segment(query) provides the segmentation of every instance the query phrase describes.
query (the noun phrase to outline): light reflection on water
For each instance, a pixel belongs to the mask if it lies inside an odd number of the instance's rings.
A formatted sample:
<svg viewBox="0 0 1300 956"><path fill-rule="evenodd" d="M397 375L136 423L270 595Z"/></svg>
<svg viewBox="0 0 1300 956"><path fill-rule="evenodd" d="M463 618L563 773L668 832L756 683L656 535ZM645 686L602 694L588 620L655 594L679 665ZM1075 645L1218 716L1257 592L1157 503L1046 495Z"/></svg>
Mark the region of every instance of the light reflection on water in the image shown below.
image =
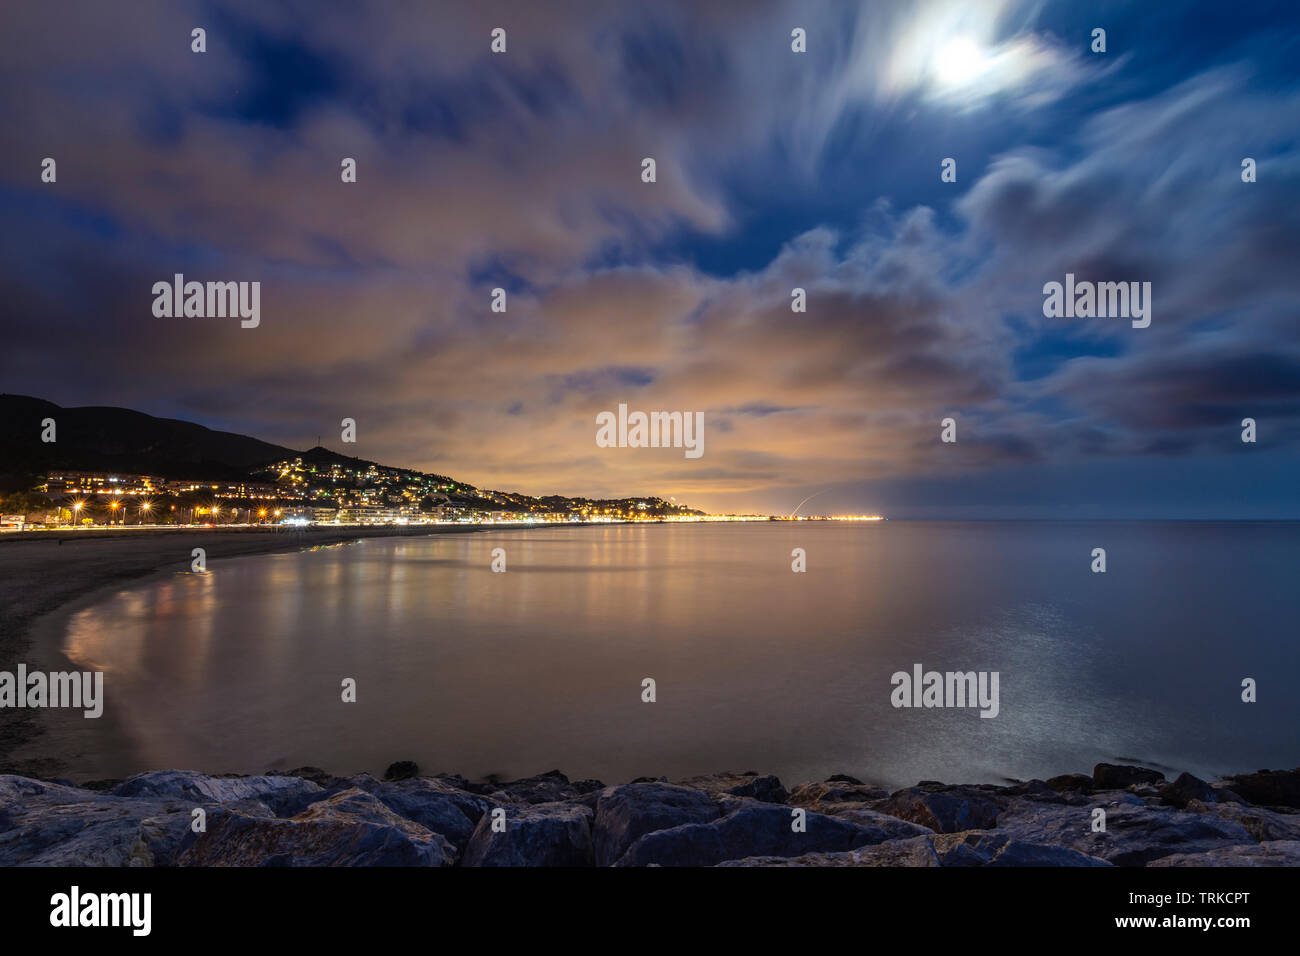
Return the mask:
<svg viewBox="0 0 1300 956"><path fill-rule="evenodd" d="M676 777L725 769L777 772L789 783L842 772L891 786L924 780L993 781L1087 770L1097 761L1131 758L1202 775L1299 764L1296 629L1300 605L1293 579L1300 551L1300 526L1294 524L890 523L875 525L804 524L615 526L366 540L341 547L212 562L205 575L183 574L121 592L72 618L63 649L78 666L104 670L109 721L62 721L51 739L69 758L71 777L112 776L167 767L246 772L313 764L338 772L379 771L397 759L414 759L427 771L522 776L554 768L615 783L643 775ZM976 710L894 710L889 676L917 662L929 670L1000 671L1000 715L982 720ZM1260 703L1241 704L1238 686L1245 675L1260 680ZM1090 574L1090 551L1107 547L1110 572ZM807 550L808 572L790 572L793 547ZM488 569L495 546L507 549L507 573ZM640 702L644 677L657 680L657 703ZM359 684L356 704L339 699L345 676Z"/></svg>

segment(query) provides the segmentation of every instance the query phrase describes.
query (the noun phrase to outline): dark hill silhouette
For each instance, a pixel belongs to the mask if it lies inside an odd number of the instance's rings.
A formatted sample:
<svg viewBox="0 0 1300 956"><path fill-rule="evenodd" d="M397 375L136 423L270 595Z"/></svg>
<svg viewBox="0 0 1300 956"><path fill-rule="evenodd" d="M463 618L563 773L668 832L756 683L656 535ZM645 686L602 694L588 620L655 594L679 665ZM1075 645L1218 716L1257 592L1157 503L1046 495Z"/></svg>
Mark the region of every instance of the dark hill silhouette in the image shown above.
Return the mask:
<svg viewBox="0 0 1300 956"><path fill-rule="evenodd" d="M318 468L338 464L363 473L377 462L346 456L318 445L303 452L239 434L214 430L191 422L160 418L124 408L95 406L63 408L49 401L27 396L0 394L0 493L26 491L51 471L115 472L178 479L231 480L254 477L262 481L272 477L260 471L273 463L299 457ZM431 479L437 484L457 486L445 496L488 511L505 506L504 492L480 492L476 487L443 475L381 465L387 471ZM561 509L585 500L552 495L540 500ZM43 419L55 419L56 442L41 441Z"/></svg>
<svg viewBox="0 0 1300 956"><path fill-rule="evenodd" d="M208 477L218 479L236 479L278 460L295 457L299 452L246 436L211 429L189 422L160 418L124 408L91 406L63 408L47 401L26 396L0 394L0 473L11 475L33 475L61 469L151 474L171 478ZM55 419L57 442L41 442L42 419ZM320 448L317 460L326 462L332 453Z"/></svg>

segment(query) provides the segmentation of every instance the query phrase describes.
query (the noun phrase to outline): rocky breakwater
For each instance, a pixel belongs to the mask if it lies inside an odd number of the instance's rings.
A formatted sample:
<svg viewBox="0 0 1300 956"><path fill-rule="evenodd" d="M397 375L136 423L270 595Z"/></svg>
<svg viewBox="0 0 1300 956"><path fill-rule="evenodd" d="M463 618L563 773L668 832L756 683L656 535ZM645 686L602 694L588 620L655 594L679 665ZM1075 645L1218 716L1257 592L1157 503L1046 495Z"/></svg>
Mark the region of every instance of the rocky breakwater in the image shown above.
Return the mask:
<svg viewBox="0 0 1300 956"><path fill-rule="evenodd" d="M421 776L413 763L394 764L382 780L366 775L338 777L313 768L259 776L215 776L172 770L83 785L0 774L0 865L197 866L1262 866L1300 864L1300 770L1252 773L1209 783L1185 774L1172 781L1147 768L1099 764L1091 775L1071 774L1005 786L922 783L892 793L844 775L787 789L775 776L728 772L678 781L641 779L619 786L570 780L558 771L511 782L475 783L450 775Z"/></svg>

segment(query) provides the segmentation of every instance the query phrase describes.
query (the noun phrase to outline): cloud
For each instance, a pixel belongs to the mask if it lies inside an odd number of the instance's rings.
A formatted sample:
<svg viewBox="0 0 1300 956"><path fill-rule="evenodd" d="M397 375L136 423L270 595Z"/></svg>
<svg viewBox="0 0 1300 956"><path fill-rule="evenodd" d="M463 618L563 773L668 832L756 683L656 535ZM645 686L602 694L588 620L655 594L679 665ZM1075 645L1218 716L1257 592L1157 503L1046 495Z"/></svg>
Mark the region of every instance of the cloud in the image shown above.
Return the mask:
<svg viewBox="0 0 1300 956"><path fill-rule="evenodd" d="M126 20L86 4L74 32L32 7L15 13L0 71L0 105L13 120L0 129L0 148L19 159L0 170L6 347L0 362L6 387L69 403L120 404L211 423L305 448L346 416L358 420L359 455L535 493L669 494L719 507L740 499L778 505L807 486L950 478L1036 463L1221 454L1243 416L1267 420L1260 443L1293 446L1300 420L1300 345L1294 311L1300 284L1300 153L1278 117L1300 114L1295 89L1265 89L1245 66L1217 66L1147 96L1088 111L1078 129L1006 140L983 170L963 159L963 184L929 202L894 202L895 181L843 222L810 226L792 214L780 250L753 268L718 276L691 263L691 241L743 241L750 211L736 196L737 177L767 186L754 201L782 208L827 158L846 150L870 177L869 131L901 111L986 110L992 141L1011 128L1003 121L1079 95L1100 70L1063 47L1019 4L938 4L864 7L726 4L619 9L595 18L586 4L415 6L358 17L345 8L245 4L214 20L205 6L156 4ZM219 320L154 320L149 288L173 275L263 282L263 325L250 332ZM705 411L706 457L595 448L595 414L623 402L636 409ZM1083 279L1152 281L1153 324L1043 318L1041 286L1070 272ZM961 93L934 87L933 44L967 34L984 49L984 85ZM59 158L58 186L35 182L42 156ZM189 29L208 22L209 54L189 53ZM488 30L508 25L509 54L488 53ZM789 54L789 28L809 27L809 54ZM937 442L941 417L958 419L957 445ZM1241 156L1259 160L1259 183L1240 182ZM343 155L358 158L358 183L338 181ZM506 314L488 308L494 285L510 290ZM658 159L658 183L639 181L643 156ZM807 312L790 311L793 287L807 290Z"/></svg>

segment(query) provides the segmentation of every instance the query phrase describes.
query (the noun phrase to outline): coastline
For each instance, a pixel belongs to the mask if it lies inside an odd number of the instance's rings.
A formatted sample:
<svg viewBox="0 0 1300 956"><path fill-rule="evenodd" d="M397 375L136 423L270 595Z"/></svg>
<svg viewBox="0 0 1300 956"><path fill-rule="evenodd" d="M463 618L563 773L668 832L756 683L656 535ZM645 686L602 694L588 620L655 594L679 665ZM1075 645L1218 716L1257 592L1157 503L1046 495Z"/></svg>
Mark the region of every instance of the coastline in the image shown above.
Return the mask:
<svg viewBox="0 0 1300 956"><path fill-rule="evenodd" d="M1300 769L1239 775L1211 784L1185 773L1171 783L1158 771L1138 766L1098 764L1091 774L1071 773L1004 786L921 783L892 792L846 775L786 787L775 775L725 772L676 780L643 777L621 785L570 779L557 770L520 780L471 782L455 774L422 775L416 763L404 761L390 765L382 780L368 774L339 777L313 766L249 777L168 770L85 784L0 775L0 866L275 867L644 867L1271 867L1300 865Z"/></svg>
<svg viewBox="0 0 1300 956"><path fill-rule="evenodd" d="M57 638L69 617L113 590L157 576L189 570L192 547L204 547L208 561L232 557L297 551L376 537L416 536L557 527L587 527L584 523L556 522L536 525L468 525L313 527L269 531L241 528L164 529L139 531L97 530L16 533L0 536L0 670L26 663L31 669L62 670L70 665L58 649ZM0 725L0 771L38 777L58 776L63 766L58 756L16 756L42 736L50 711L43 709L6 710Z"/></svg>

